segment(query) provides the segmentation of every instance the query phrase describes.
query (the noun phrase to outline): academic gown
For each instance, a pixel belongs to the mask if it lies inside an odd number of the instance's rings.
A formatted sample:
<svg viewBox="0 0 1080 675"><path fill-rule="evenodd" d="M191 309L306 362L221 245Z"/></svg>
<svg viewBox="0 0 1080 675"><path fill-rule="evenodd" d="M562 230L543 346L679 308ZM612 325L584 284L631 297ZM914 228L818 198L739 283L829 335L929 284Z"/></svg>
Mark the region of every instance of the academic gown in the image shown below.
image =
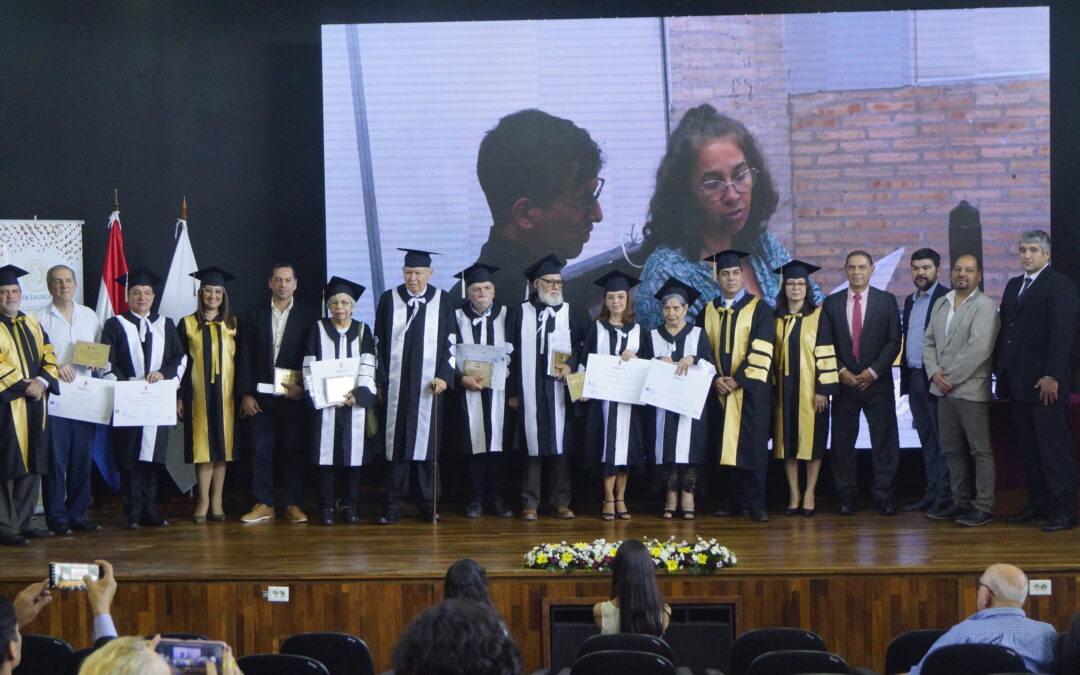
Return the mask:
<svg viewBox="0 0 1080 675"><path fill-rule="evenodd" d="M576 370L585 332L585 324L576 310L566 302L551 308L534 297L520 305L511 318L509 330L514 346L512 355L513 391L522 399L515 447L533 457L553 456L571 453L574 449L573 425L568 416L574 414L566 385L549 374L548 360L553 333L569 333L571 356L567 363L572 371Z"/></svg>
<svg viewBox="0 0 1080 675"><path fill-rule="evenodd" d="M598 400L591 400L586 403L585 464L589 468L601 465L615 467L640 469L645 466L647 453L645 427L649 411L648 406ZM615 326L605 321L596 320L588 332L581 358L581 368L587 367L589 355L596 354L619 356L626 350L634 351L638 358L649 359L652 354L651 342L639 323Z"/></svg>
<svg viewBox="0 0 1080 675"><path fill-rule="evenodd" d="M711 406L714 435L719 441L719 464L755 471L766 471L768 466L768 441L771 434L772 402L772 388L770 380L775 333L775 322L772 308L755 296L746 293L729 309L723 308L721 295L708 304L697 319L698 326L702 327L708 337L719 375L733 377L740 387L727 396L715 395Z"/></svg>
<svg viewBox="0 0 1080 675"><path fill-rule="evenodd" d="M107 320L102 331L102 343L110 347L109 368L104 378L123 381L144 379L147 373L157 371L167 380L171 379L179 383L185 373L187 360L180 342L180 337L171 319L151 312L144 320L129 311ZM169 426L146 426L142 427L112 427L114 449L118 468L125 470L134 468L138 461L165 464ZM149 366L145 356L149 354Z"/></svg>
<svg viewBox="0 0 1080 675"><path fill-rule="evenodd" d="M655 465L674 464L703 464L707 462L710 454L708 433L709 429L708 416L703 413L699 419L655 407L653 417L653 461ZM714 367L709 341L701 328L687 324L675 336L671 335L664 325L649 331L649 345L653 358L669 358L676 363L686 356L694 356L694 364L701 364L708 369Z"/></svg>
<svg viewBox="0 0 1080 675"><path fill-rule="evenodd" d="M47 415L46 396L37 402L25 397L26 379L42 378L48 383L47 390L49 394L60 394L57 362L48 338L35 317L20 313L14 318L0 315L0 411L0 481L8 481L34 473L44 473L47 464L46 419Z"/></svg>
<svg viewBox="0 0 1080 675"><path fill-rule="evenodd" d="M504 423L506 415L506 392L505 387L499 391L488 387L476 392L460 387L453 394L455 417L459 429L457 447L462 453L471 455L502 452L504 448ZM510 342L507 327L508 308L496 301L482 318L477 314L467 300L454 314L455 322L455 343L502 345Z"/></svg>
<svg viewBox="0 0 1080 675"><path fill-rule="evenodd" d="M236 412L235 387L237 332L237 322L234 318L227 324L220 321L211 321L200 327L196 315L189 315L182 318L177 328L188 364L181 382L181 397L184 403L185 461L190 463L233 461Z"/></svg>
<svg viewBox="0 0 1080 675"><path fill-rule="evenodd" d="M377 405L375 382L376 359L374 342L370 329L362 322L353 320L343 335L329 318L322 318L310 329L304 357L305 387L311 392L310 362L318 360L352 358L359 357L361 361L356 387L352 393L357 405L338 407L334 406L314 411L314 422L312 428L313 463L321 466L354 467L370 463L377 458L370 452L366 452L367 440L365 435L367 410Z"/></svg>
<svg viewBox="0 0 1080 675"><path fill-rule="evenodd" d="M816 394L830 396L840 391L835 353L828 321L822 320L822 310L816 307L810 315L794 314L777 315L775 326L776 331L774 357L775 369L773 376L775 408L773 438L773 454L775 458L809 460L822 459L827 442L829 413L827 409L819 413L814 411L814 398Z"/></svg>
<svg viewBox="0 0 1080 675"><path fill-rule="evenodd" d="M454 387L455 375L450 349L454 323L452 306L448 294L429 285L420 300L413 299L403 284L381 295L376 312L377 385L386 390L385 431L386 458L390 461L431 461L437 451L446 393L434 397L429 388L430 382L437 377L446 382L449 389Z"/></svg>

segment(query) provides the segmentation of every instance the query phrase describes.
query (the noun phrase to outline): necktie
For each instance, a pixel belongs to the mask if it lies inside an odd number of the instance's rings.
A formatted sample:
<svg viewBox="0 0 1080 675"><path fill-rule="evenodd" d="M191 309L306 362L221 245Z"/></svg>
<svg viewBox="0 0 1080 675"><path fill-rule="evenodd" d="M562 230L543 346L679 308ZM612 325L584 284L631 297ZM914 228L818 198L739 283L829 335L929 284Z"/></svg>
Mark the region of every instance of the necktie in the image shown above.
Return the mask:
<svg viewBox="0 0 1080 675"><path fill-rule="evenodd" d="M854 305L852 315L852 327L851 334L853 345L853 354L857 363L860 355L860 342L862 327L862 315L861 294L856 293L854 296Z"/></svg>
<svg viewBox="0 0 1080 675"><path fill-rule="evenodd" d="M1017 297L1018 302L1023 296L1028 289L1032 282L1032 278L1025 276L1022 287Z"/></svg>

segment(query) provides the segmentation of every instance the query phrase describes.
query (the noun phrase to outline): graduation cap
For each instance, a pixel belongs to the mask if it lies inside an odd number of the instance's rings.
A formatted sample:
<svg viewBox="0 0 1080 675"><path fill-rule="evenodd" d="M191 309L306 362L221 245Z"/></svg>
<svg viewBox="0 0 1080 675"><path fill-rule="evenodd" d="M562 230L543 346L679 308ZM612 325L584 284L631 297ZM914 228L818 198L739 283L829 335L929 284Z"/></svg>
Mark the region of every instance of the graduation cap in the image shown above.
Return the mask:
<svg viewBox="0 0 1080 675"><path fill-rule="evenodd" d="M550 254L538 260L524 270L524 274L531 282L545 275L550 274L560 273L565 264L556 255Z"/></svg>
<svg viewBox="0 0 1080 675"><path fill-rule="evenodd" d="M131 271L127 274L116 278L116 282L129 288L136 286L147 286L154 287L163 283L163 280L153 272L145 267L140 266Z"/></svg>
<svg viewBox="0 0 1080 675"><path fill-rule="evenodd" d="M324 297L328 299L337 294L342 293L346 293L356 302L366 290L364 286L346 279L337 276L333 276L324 287Z"/></svg>
<svg viewBox="0 0 1080 675"><path fill-rule="evenodd" d="M710 255L703 258L703 260L713 262L717 271L724 269L741 266L741 259L750 255L749 253L732 249L727 249Z"/></svg>
<svg viewBox="0 0 1080 675"><path fill-rule="evenodd" d="M794 259L777 268L772 272L781 275L784 281L791 279L809 279L809 275L821 269L820 267L797 259Z"/></svg>
<svg viewBox="0 0 1080 675"><path fill-rule="evenodd" d="M493 273L501 268L491 265L477 262L454 275L454 278L462 279L465 288L476 283L491 282Z"/></svg>
<svg viewBox="0 0 1080 675"><path fill-rule="evenodd" d="M19 285L19 278L28 274L28 272L14 265L9 265L11 264L0 267L0 286Z"/></svg>
<svg viewBox="0 0 1080 675"><path fill-rule="evenodd" d="M227 282L235 279L235 276L215 266L209 266L188 275L200 281L202 286L223 286Z"/></svg>
<svg viewBox="0 0 1080 675"><path fill-rule="evenodd" d="M618 291L628 291L640 283L640 279L617 270L613 270L594 281L594 284L603 288L606 293Z"/></svg>
<svg viewBox="0 0 1080 675"><path fill-rule="evenodd" d="M692 304L701 296L700 292L675 277L670 277L663 285L654 297L663 302L664 297L673 294L677 294L683 297L688 305Z"/></svg>
<svg viewBox="0 0 1080 675"><path fill-rule="evenodd" d="M405 252L404 263L404 267L426 267L430 268L432 265L431 255L442 255L438 253L421 250L405 248L398 248L397 250Z"/></svg>

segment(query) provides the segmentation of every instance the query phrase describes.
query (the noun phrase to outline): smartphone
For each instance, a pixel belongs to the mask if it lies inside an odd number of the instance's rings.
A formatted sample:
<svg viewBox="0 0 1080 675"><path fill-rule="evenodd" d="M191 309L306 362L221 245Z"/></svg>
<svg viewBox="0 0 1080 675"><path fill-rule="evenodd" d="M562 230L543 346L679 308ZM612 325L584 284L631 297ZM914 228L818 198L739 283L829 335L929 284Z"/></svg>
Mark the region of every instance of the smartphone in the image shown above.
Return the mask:
<svg viewBox="0 0 1080 675"><path fill-rule="evenodd" d="M49 585L50 589L71 590L87 590L82 577L88 576L95 581L101 578L100 566L93 563L67 563L51 562L49 566Z"/></svg>
<svg viewBox="0 0 1080 675"><path fill-rule="evenodd" d="M161 639L157 645L156 650L173 669L173 673L186 674L199 674L206 673L206 663L213 662L220 674L225 646L225 642L215 641Z"/></svg>

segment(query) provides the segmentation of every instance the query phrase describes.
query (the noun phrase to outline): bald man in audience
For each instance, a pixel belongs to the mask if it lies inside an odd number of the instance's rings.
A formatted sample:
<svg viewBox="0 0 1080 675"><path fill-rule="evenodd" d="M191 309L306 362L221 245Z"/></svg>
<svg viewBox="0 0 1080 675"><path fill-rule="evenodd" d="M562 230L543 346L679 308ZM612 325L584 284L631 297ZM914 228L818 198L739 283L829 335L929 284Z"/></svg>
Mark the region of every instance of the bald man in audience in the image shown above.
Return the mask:
<svg viewBox="0 0 1080 675"><path fill-rule="evenodd" d="M932 645L927 654L946 646L957 644L996 644L1012 649L1023 658L1028 671L1035 673L1056 673L1055 650L1058 634L1052 625L1027 618L1022 607L1028 594L1028 579L1021 569L1009 564L993 564L985 571L977 582L977 612L950 629ZM926 658L909 671L909 675L919 675Z"/></svg>

